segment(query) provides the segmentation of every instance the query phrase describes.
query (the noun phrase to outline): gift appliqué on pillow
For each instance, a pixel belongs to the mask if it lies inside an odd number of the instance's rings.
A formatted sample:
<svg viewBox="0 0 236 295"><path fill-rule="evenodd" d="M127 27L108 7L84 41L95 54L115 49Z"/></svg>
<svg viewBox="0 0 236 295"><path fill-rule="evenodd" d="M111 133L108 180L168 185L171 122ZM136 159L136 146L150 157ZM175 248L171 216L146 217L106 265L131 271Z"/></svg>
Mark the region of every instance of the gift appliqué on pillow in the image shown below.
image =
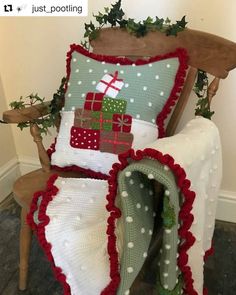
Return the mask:
<svg viewBox="0 0 236 295"><path fill-rule="evenodd" d="M122 79L118 79L118 71L117 71L113 74L105 74L100 81L95 89L102 93L106 94L106 95L111 97L115 99L121 89L124 85L124 83Z"/></svg>
<svg viewBox="0 0 236 295"><path fill-rule="evenodd" d="M72 127L71 130L71 138L70 142L71 146L75 148L84 149L99 150L100 138L100 131L98 130L87 129L78 127Z"/></svg>
<svg viewBox="0 0 236 295"><path fill-rule="evenodd" d="M102 152L118 154L124 153L132 147L133 135L131 132L132 116L125 113L126 111L127 101L122 99L115 99L115 95L114 90L118 93L124 84L118 77L118 72L116 71L114 75L110 74L105 75L98 84L96 88L104 93L87 92L84 104L84 109L80 108L75 110L74 125L71 129L71 133L70 144L73 148L82 149L100 150ZM98 85L102 83L107 86L105 88ZM113 98L107 96L111 94Z"/></svg>
<svg viewBox="0 0 236 295"><path fill-rule="evenodd" d="M76 127L87 128L91 128L92 120L92 112L89 110L79 108L75 110L74 125Z"/></svg>
<svg viewBox="0 0 236 295"><path fill-rule="evenodd" d="M102 109L102 105L104 94L102 93L97 93L89 92L88 94L87 92L86 99L84 104L84 108L85 110L100 111Z"/></svg>
<svg viewBox="0 0 236 295"><path fill-rule="evenodd" d="M102 111L105 112L116 113L121 114L125 114L126 110L127 101L120 99L115 99L107 97L104 97L104 99L102 105Z"/></svg>

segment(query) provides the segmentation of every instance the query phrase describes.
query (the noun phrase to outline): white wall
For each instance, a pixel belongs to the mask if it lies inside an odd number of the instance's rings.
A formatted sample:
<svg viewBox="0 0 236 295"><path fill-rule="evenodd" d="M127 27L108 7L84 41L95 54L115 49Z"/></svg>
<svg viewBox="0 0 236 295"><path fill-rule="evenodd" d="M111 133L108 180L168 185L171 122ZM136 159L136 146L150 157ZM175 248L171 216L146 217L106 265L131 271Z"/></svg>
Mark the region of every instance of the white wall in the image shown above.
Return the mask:
<svg viewBox="0 0 236 295"><path fill-rule="evenodd" d="M11 193L12 187L12 182L17 178L19 174L19 170L17 166L18 161L17 156L13 135L12 129L10 125L0 124L0 202ZM6 110L7 107L5 97L4 91L1 79L1 74L0 77L0 117L3 110Z"/></svg>
<svg viewBox="0 0 236 295"><path fill-rule="evenodd" d="M6 96L7 104L13 99L17 98L21 95L27 95L32 92L36 92L50 99L53 93L59 84L61 78L65 73L65 57L70 43L79 43L84 31L83 24L91 19L92 12L96 12L116 1L101 0L99 1L89 0L89 14L88 18L80 17L58 17L52 18L48 17L40 18L35 17L21 18L0 18L0 36L1 40L0 53L0 69ZM236 41L235 18L236 0L216 0L212 1L198 0L193 1L185 0L174 1L170 0L161 1L153 0L140 1L134 0L123 0L123 7L127 16L139 19L143 19L149 16L168 17L173 20L180 19L183 15L187 16L189 27L206 31ZM236 123L235 109L236 105L235 95L236 91L236 71L233 71L227 79L221 83L221 88L212 105L216 112L214 120L220 129L223 147L224 169L224 177L222 185L222 189L236 195L236 140L234 127ZM27 131L20 132L17 128L13 128L17 152L20 157L27 158L36 158L36 152L32 141ZM193 96L180 125L193 115L193 111L196 100ZM46 146L52 141L52 137L47 137Z"/></svg>
<svg viewBox="0 0 236 295"><path fill-rule="evenodd" d="M14 157L16 156L16 150L12 132L11 127L10 125L0 124L0 167L7 163L9 161ZM2 110L6 110L7 107L4 93L3 86L1 80L1 75L0 77L0 115L2 112Z"/></svg>

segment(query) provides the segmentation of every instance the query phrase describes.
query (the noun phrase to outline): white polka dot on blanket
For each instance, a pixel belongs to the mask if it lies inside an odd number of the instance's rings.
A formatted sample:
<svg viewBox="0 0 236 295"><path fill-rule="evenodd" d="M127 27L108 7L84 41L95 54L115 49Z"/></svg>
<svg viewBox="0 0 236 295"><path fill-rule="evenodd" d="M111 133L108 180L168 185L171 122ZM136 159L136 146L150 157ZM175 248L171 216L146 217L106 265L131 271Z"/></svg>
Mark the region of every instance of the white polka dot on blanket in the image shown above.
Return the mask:
<svg viewBox="0 0 236 295"><path fill-rule="evenodd" d="M148 173L148 178L150 179L154 179L154 175L150 173L149 175Z"/></svg>
<svg viewBox="0 0 236 295"><path fill-rule="evenodd" d="M128 197L128 195L127 191L123 191L121 194L122 197Z"/></svg>
<svg viewBox="0 0 236 295"><path fill-rule="evenodd" d="M130 249L134 247L134 243L133 242L129 242L128 244L128 248L130 248Z"/></svg>
<svg viewBox="0 0 236 295"><path fill-rule="evenodd" d="M128 273L133 273L134 270L133 267L128 267L127 270Z"/></svg>
<svg viewBox="0 0 236 295"><path fill-rule="evenodd" d="M130 171L126 171L125 174L126 177L130 177L132 173Z"/></svg>
<svg viewBox="0 0 236 295"><path fill-rule="evenodd" d="M131 223L133 222L133 218L131 216L127 216L126 218L126 222Z"/></svg>

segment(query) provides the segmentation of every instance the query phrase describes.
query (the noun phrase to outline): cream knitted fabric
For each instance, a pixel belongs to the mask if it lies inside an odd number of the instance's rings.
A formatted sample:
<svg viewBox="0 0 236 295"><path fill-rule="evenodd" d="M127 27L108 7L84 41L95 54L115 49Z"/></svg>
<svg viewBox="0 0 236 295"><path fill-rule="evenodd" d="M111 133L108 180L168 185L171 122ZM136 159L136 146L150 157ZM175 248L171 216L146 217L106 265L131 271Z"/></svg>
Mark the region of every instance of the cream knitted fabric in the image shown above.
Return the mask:
<svg viewBox="0 0 236 295"><path fill-rule="evenodd" d="M193 284L195 289L199 295L203 295L203 274L204 258L205 252L211 248L211 244L214 228L218 193L221 181L222 173L222 167L221 144L218 129L212 121L201 117L197 117L189 122L183 130L177 135L159 140L148 146L150 148L161 151L162 153L171 155L178 164L185 170L187 177L191 182L190 189L196 193L192 211L194 220L190 230L196 239L195 243L188 251L189 258L188 263L191 269L193 280Z"/></svg>
<svg viewBox="0 0 236 295"><path fill-rule="evenodd" d="M57 194L47 207L47 214L50 218L50 222L46 227L45 232L47 241L52 245L52 252L56 267L61 267L71 288L71 295L91 295L100 294L108 283L110 278L109 259L107 253L107 240L106 231L107 225L106 196L108 189L107 182L102 180L87 179L83 178L79 179L70 179L58 178L54 184L60 189Z"/></svg>

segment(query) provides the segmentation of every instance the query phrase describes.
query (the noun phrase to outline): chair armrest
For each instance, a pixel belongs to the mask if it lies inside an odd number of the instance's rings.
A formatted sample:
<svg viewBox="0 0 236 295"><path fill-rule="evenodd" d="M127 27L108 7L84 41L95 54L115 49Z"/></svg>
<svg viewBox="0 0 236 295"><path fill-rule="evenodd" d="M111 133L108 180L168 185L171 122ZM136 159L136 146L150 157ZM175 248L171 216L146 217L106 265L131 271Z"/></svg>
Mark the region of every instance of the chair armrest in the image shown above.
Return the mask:
<svg viewBox="0 0 236 295"><path fill-rule="evenodd" d="M32 121L35 119L42 117L48 114L49 114L50 110L49 109L50 101L46 102L44 102L40 104L33 105L33 106L22 109L16 109L5 111L3 114L3 121L7 123L21 123L25 122Z"/></svg>

